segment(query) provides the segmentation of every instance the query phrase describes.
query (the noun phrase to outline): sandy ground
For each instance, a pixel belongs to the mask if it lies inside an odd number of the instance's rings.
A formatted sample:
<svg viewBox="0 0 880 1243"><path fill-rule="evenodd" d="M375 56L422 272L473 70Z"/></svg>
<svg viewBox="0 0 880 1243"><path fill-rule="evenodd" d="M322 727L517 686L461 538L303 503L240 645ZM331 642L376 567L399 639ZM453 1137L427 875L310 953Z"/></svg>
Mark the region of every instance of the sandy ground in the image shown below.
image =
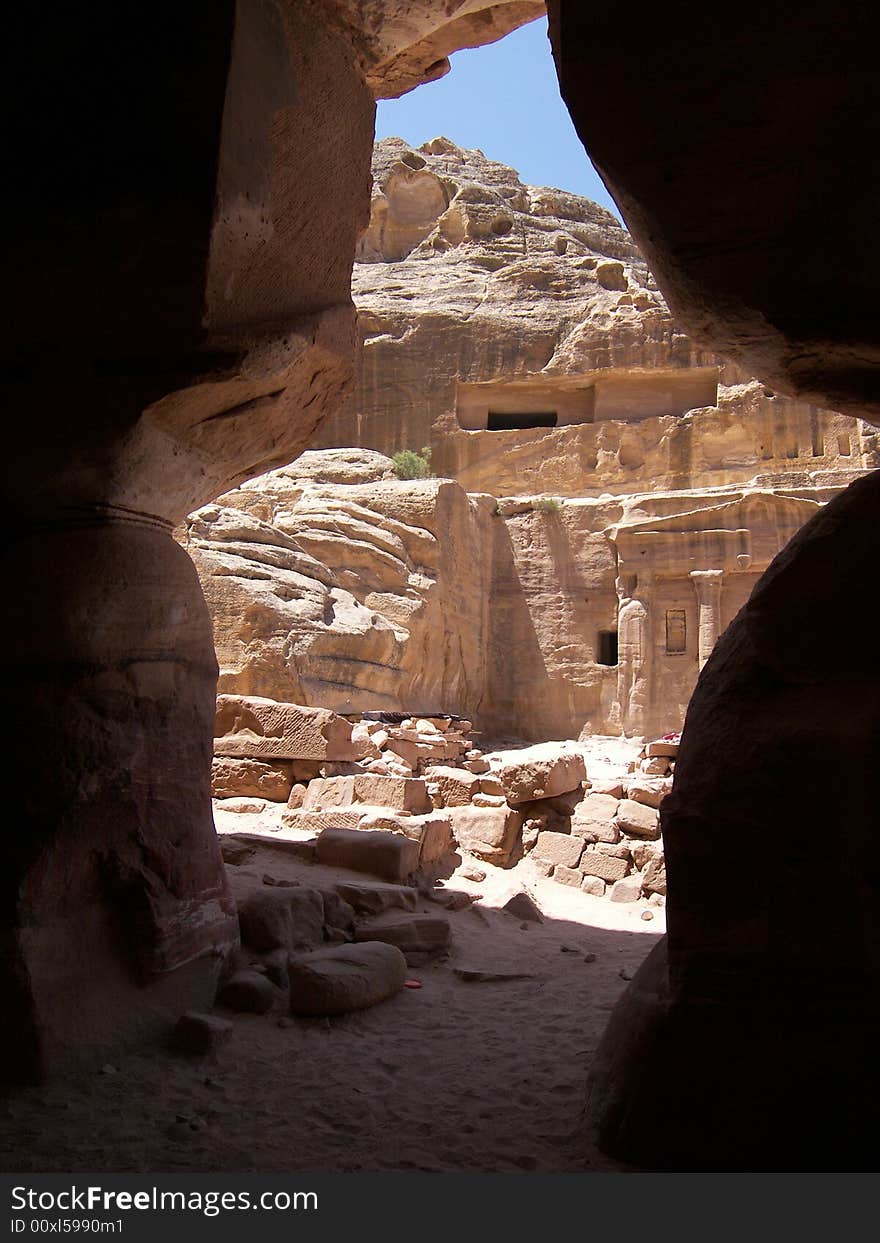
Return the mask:
<svg viewBox="0 0 880 1243"><path fill-rule="evenodd" d="M598 1152L583 1117L585 1075L611 1010L629 978L665 929L663 909L645 903L615 904L537 877L527 859L510 872L484 865L487 879L477 885L454 874L444 884L483 895L471 907L450 914L454 945L448 959L409 972L423 984L369 1010L329 1020L290 1019L280 1009L265 1016L236 1015L233 1035L212 1061L193 1061L161 1049L118 1058L110 1069L14 1093L0 1105L0 1166L7 1171L240 1172L470 1171L479 1172L565 1172L624 1169ZM281 879L327 884L345 875L363 882L369 878L309 866L269 843L258 846L243 867ZM525 924L500 908L508 896L526 887L545 914L545 922ZM515 980L467 982L454 973L456 966L526 976ZM218 831L256 827L257 816L220 816ZM424 899L418 909L440 915L440 907Z"/></svg>

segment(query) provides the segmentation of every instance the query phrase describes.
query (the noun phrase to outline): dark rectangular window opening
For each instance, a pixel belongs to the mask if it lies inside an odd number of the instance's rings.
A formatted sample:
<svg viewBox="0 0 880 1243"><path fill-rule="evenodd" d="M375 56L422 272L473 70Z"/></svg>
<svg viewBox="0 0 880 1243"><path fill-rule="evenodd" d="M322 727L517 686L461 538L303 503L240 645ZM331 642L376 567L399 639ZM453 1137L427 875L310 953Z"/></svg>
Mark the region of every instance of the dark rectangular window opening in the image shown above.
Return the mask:
<svg viewBox="0 0 880 1243"><path fill-rule="evenodd" d="M680 654L686 652L687 642L686 610L671 609L666 611L666 654Z"/></svg>
<svg viewBox="0 0 880 1243"><path fill-rule="evenodd" d="M557 423L557 412L553 411L541 412L500 412L489 410L487 420L487 430L524 430L545 427L555 427Z"/></svg>
<svg viewBox="0 0 880 1243"><path fill-rule="evenodd" d="M618 635L616 631L599 631L598 636L598 658L597 663L607 666L616 666L618 662Z"/></svg>

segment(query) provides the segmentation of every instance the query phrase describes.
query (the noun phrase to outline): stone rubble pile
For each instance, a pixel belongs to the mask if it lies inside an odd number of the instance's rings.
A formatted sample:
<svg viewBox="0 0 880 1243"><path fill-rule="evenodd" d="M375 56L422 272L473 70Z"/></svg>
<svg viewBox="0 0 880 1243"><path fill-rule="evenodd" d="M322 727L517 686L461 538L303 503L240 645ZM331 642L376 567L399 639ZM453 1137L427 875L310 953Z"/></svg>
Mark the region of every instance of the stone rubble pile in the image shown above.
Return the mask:
<svg viewBox="0 0 880 1243"><path fill-rule="evenodd" d="M448 715L406 716L401 713L366 713L350 720L325 710L243 696L218 696L213 785L219 808L242 812L260 811L270 803L284 803L282 827L311 835L316 862L368 873L395 884L432 876L456 848L477 860L510 869L525 857L533 873L617 902L665 901L666 879L658 810L672 783L679 735L650 741L619 778L589 781L583 755L572 742L552 742L486 754L472 744L472 722Z"/></svg>

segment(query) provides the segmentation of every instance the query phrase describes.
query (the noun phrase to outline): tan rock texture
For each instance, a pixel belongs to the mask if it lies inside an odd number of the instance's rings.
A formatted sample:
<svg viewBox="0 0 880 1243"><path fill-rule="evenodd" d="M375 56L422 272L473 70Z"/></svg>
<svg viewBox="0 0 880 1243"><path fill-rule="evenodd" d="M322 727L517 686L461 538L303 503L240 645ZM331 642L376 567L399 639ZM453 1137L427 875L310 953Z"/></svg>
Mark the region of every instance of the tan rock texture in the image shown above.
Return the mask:
<svg viewBox="0 0 880 1243"><path fill-rule="evenodd" d="M818 1169L817 1152L836 1169L870 1169L877 1164L877 1139L870 1124L842 1125L840 1101L856 1091L872 1094L878 1076L871 1052L878 1035L878 940L867 933L879 906L874 852L876 747L880 732L880 664L877 645L866 641L858 616L840 608L855 585L870 582L880 549L880 473L856 482L806 524L766 573L749 602L719 641L694 691L677 757L674 786L661 807L669 907L668 970L657 949L620 1003L597 1057L590 1108L606 1147L641 1163L746 1168ZM724 1129L707 1156L698 1141L707 1118ZM675 1123L658 1138L657 1116L675 1096ZM755 1135L754 1118L760 1109L779 1121L767 1135ZM643 883L662 893L659 865L648 860ZM807 900L821 859L822 900Z"/></svg>
<svg viewBox="0 0 880 1243"><path fill-rule="evenodd" d="M648 735L679 728L695 681L716 639L745 603L761 573L800 525L834 494L878 460L876 434L868 425L789 399L694 346L678 331L632 240L610 214L576 195L523 185L513 170L438 138L416 152L397 139L376 145L373 211L353 277L365 349L352 404L323 425L318 444L368 446L316 452L241 488L191 516L181 537L196 563L215 623L222 688L352 711L367 707L456 711L477 717L479 729L534 739L611 732ZM385 453L429 444L433 468L451 480L397 481ZM487 429L490 410L504 421L535 411L553 412L556 427ZM410 767L425 758L413 742L395 744Z"/></svg>
<svg viewBox="0 0 880 1243"><path fill-rule="evenodd" d="M214 745L215 755L294 760L323 759L342 761L356 759L356 750L351 741L351 724L331 711L311 708L265 698L221 694L217 698Z"/></svg>

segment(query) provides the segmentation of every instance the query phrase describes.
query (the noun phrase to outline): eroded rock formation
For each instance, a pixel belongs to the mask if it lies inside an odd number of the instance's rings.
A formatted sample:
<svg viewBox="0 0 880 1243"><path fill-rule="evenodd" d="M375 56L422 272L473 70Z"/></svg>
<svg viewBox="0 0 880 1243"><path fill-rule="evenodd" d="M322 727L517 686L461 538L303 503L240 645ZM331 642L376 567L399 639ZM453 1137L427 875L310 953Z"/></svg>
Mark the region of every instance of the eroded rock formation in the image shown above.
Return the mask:
<svg viewBox="0 0 880 1243"><path fill-rule="evenodd" d="M4 494L12 512L15 604L8 614L14 692L22 706L16 764L28 793L28 830L17 840L4 888L4 995L13 1000L2 1072L15 1077L164 1029L181 993L196 1000L213 987L217 958L228 942L229 902L210 818L208 771L215 662L199 587L170 532L187 512L254 474L292 459L351 383L355 342L349 272L357 238L368 221L374 99L438 75L447 50L500 37L539 10L532 3L357 4L278 0L139 4L100 1L16 20L7 32L7 173L16 190L17 225L7 270L10 317L3 339L10 408L17 410ZM116 919L122 892L139 930Z"/></svg>
<svg viewBox="0 0 880 1243"><path fill-rule="evenodd" d="M876 436L869 425L780 396L694 345L678 331L632 240L608 212L574 194L523 185L514 170L438 138L416 151L391 138L376 145L371 223L361 242L353 279L365 349L351 409L325 422L319 440L366 446L306 454L290 467L249 483L189 518L187 536L215 621L222 687L355 711L370 706L419 711L432 704L477 718L482 729L531 739L577 737L581 730L646 734L679 728L699 669L771 560L816 509L876 460ZM445 482L396 482L386 452L424 445Z"/></svg>

